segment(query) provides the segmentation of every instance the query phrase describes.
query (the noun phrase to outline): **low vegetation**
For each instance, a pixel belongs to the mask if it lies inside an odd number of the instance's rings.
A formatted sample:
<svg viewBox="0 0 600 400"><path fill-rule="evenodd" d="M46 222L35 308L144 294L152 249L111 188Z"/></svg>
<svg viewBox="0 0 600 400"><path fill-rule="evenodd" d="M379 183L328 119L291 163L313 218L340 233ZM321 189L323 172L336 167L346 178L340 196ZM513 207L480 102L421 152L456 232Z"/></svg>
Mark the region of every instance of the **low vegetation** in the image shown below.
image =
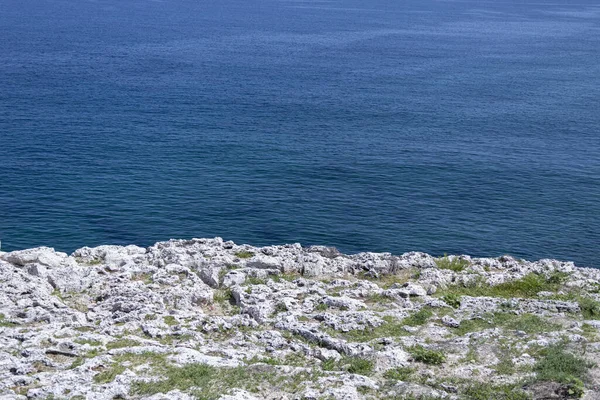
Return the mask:
<svg viewBox="0 0 600 400"><path fill-rule="evenodd" d="M600 320L600 302L594 300L588 297L581 297L578 302L582 312L584 318L589 319L593 319Z"/></svg>
<svg viewBox="0 0 600 400"><path fill-rule="evenodd" d="M46 277L27 273L22 265L2 264L16 280L5 283L7 304L0 318L0 330L7 338L2 349L11 362L4 366L3 374L12 379L7 392L48 399L92 396L118 386L122 397L137 399L178 390L195 399L217 399L238 389L251 392L256 398L314 398L330 400L349 396L369 400L429 400L436 398L463 400L532 400L554 396L543 393L559 393L560 400L597 397L598 368L586 360L598 360L600 331L595 320L600 319L599 272L545 260L535 263L505 257L494 260L447 256L437 259L437 269L428 255L416 253L398 257L387 254L349 255L325 266L314 250L295 246L272 252L247 246L231 247L217 240L214 245L167 247L162 257L160 248L113 266L114 255L106 256L112 262L102 268L64 264L65 270L50 287ZM283 273L275 269L254 268L241 259L267 254L300 273ZM99 272L82 292L72 292L69 278L87 270ZM231 253L242 248L234 266ZM148 271L159 271L153 284ZM76 311L89 308L93 311L83 315ZM168 264L181 259L179 268ZM55 386L66 388L60 394Z"/></svg>
<svg viewBox="0 0 600 400"><path fill-rule="evenodd" d="M444 363L446 359L445 355L441 352L426 348L422 346L415 346L411 348L410 347L409 352L415 361L420 362L427 364L438 365Z"/></svg>
<svg viewBox="0 0 600 400"><path fill-rule="evenodd" d="M346 332L340 333L333 331L335 332L330 332L335 335L340 335L349 340L359 342L365 342L384 337L396 337L409 335L409 332L403 327L406 325L404 321L400 321L393 317L389 316L384 316L384 323L376 327L365 327L365 329L359 329L353 330Z"/></svg>
<svg viewBox="0 0 600 400"><path fill-rule="evenodd" d="M441 269L451 270L455 272L461 272L470 265L469 261L458 257L451 258L446 255L442 257L435 260L437 266Z"/></svg>
<svg viewBox="0 0 600 400"><path fill-rule="evenodd" d="M575 398L579 398L583 395L584 387L584 382L587 380L588 370L595 365L587 361L579 356L567 351L564 344L557 344L546 349L542 352L542 356L535 365L534 370L536 374L535 382L545 381L556 382L565 385L569 395Z"/></svg>
<svg viewBox="0 0 600 400"><path fill-rule="evenodd" d="M404 325L413 326L413 327L422 325L426 323L428 319L433 316L433 312L428 308L424 308L404 319L402 322Z"/></svg>
<svg viewBox="0 0 600 400"><path fill-rule="evenodd" d="M561 273L556 273L546 276L542 274L531 273L519 279L502 283L498 285L490 285L482 280L476 281L468 286L462 285L454 285L438 293L439 297L453 298L458 299L464 295L480 297L524 298L535 298L541 291L558 292L561 286L565 276Z"/></svg>
<svg viewBox="0 0 600 400"><path fill-rule="evenodd" d="M345 360L348 365L347 371L351 373L363 375L369 375L373 372L374 364L372 360L364 358L356 357L351 357Z"/></svg>
<svg viewBox="0 0 600 400"><path fill-rule="evenodd" d="M491 328L502 328L506 330L522 331L528 334L534 334L560 330L562 326L537 315L527 314L518 314L503 312L498 312L494 313L486 313L480 317L461 321L459 328L454 328L454 332L461 336L471 332L475 332Z"/></svg>
<svg viewBox="0 0 600 400"><path fill-rule="evenodd" d="M489 383L473 383L467 387L464 394L465 394L467 400L531 400L531 396L516 385L496 385Z"/></svg>
<svg viewBox="0 0 600 400"><path fill-rule="evenodd" d="M5 317L5 315L0 313L0 327L12 327L18 325L14 323L6 320Z"/></svg>
<svg viewBox="0 0 600 400"><path fill-rule="evenodd" d="M190 392L197 398L205 400L215 400L232 388L241 388L253 392L257 392L262 388L268 388L272 391L284 389L289 393L296 393L302 386L302 382L309 380L316 380L317 376L310 372L301 372L293 374L277 374L272 365L259 365L231 368L219 368L203 364L190 364L183 366L168 366L162 374L163 378L157 381L134 381L130 390L133 395L152 395L158 393L166 393L173 390L180 390Z"/></svg>
<svg viewBox="0 0 600 400"><path fill-rule="evenodd" d="M107 368L103 370L94 376L94 381L97 383L107 383L111 382L119 375L129 368L145 364L151 366L155 372L162 372L166 369L168 364L166 359L167 355L151 352L144 352L140 353L126 353L113 357L113 363Z"/></svg>
<svg viewBox="0 0 600 400"><path fill-rule="evenodd" d="M235 253L235 256L241 259L245 259L252 258L254 255L254 253L249 251L242 250Z"/></svg>
<svg viewBox="0 0 600 400"><path fill-rule="evenodd" d="M406 381L410 379L416 371L415 368L407 367L397 367L389 370L384 373L384 378L401 381Z"/></svg>
<svg viewBox="0 0 600 400"><path fill-rule="evenodd" d="M110 342L105 345L108 350L113 349L124 348L128 348L138 346L140 346L140 342L136 340L123 338L122 339L118 339L114 341Z"/></svg>

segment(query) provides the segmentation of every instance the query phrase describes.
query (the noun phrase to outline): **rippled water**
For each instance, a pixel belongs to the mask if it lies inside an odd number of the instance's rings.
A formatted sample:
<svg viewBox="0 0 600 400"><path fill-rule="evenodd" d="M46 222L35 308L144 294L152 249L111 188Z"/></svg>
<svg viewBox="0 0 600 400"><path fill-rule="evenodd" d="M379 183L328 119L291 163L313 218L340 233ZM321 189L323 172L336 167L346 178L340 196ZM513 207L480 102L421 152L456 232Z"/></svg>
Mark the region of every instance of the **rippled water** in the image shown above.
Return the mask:
<svg viewBox="0 0 600 400"><path fill-rule="evenodd" d="M110 0L5 0L0 3L0 235L3 251L46 244L68 252L84 245L137 243L143 245L170 238L217 236L258 245L291 242L334 245L346 252L369 251L452 253L495 256L507 253L532 259L549 257L573 260L582 265L600 266L600 8L596 1L390 1L323 0L319 1L175 0L170 1Z"/></svg>

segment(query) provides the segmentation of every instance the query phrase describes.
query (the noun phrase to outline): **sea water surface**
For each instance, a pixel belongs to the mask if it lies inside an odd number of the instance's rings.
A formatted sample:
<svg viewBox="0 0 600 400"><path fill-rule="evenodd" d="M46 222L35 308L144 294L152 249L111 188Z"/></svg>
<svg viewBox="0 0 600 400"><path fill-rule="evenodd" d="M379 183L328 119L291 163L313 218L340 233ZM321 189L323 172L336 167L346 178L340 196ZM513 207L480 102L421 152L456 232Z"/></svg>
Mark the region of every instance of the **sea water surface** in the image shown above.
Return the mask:
<svg viewBox="0 0 600 400"><path fill-rule="evenodd" d="M45 245L69 252L84 245L129 244L147 245L170 238L215 237L258 245L294 242L335 246L346 252L370 251L452 253L491 256L510 254L531 259L558 258L600 268L600 6L596 0L452 1L409 0L1 0L0 5L0 236L3 251Z"/></svg>

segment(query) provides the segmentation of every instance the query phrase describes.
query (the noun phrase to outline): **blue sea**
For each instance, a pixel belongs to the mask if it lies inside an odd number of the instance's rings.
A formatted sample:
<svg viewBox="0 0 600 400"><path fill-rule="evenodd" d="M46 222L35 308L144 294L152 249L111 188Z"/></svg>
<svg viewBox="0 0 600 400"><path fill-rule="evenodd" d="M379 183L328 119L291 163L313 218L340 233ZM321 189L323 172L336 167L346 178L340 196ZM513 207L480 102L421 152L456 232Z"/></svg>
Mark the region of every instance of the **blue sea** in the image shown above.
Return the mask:
<svg viewBox="0 0 600 400"><path fill-rule="evenodd" d="M597 0L451 1L407 0L1 0L0 5L0 236L3 251L45 245L69 252L84 245L117 244L147 245L171 238L214 237L257 245L291 243L334 245L344 252L375 251L425 251L435 255L464 253L479 256L513 255L530 259L553 258L575 261L578 265L600 267L600 5Z"/></svg>

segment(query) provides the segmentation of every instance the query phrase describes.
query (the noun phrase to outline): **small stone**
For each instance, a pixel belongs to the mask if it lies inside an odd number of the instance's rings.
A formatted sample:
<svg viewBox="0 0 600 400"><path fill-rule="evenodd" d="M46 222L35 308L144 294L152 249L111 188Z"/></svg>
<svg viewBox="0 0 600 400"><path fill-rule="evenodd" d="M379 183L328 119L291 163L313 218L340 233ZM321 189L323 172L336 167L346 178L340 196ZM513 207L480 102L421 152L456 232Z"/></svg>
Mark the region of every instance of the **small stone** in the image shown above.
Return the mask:
<svg viewBox="0 0 600 400"><path fill-rule="evenodd" d="M446 326L453 328L457 328L460 326L460 322L453 318L447 315L446 315L442 317L441 322Z"/></svg>

